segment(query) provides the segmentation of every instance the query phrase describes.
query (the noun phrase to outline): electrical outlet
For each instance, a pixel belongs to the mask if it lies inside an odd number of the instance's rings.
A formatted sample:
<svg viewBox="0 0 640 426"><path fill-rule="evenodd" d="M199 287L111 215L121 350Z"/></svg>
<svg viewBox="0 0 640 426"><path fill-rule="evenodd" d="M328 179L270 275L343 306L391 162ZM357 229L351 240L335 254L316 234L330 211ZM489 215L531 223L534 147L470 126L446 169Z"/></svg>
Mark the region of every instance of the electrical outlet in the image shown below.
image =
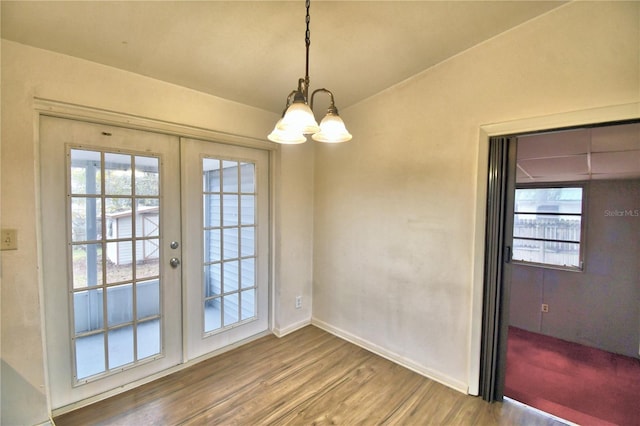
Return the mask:
<svg viewBox="0 0 640 426"><path fill-rule="evenodd" d="M541 310L544 314L545 313L549 312L549 308L548 304L542 304L541 306Z"/></svg>
<svg viewBox="0 0 640 426"><path fill-rule="evenodd" d="M295 308L298 309L302 308L302 296L297 296L295 299Z"/></svg>
<svg viewBox="0 0 640 426"><path fill-rule="evenodd" d="M17 229L2 229L1 232L0 244L1 250L17 250Z"/></svg>

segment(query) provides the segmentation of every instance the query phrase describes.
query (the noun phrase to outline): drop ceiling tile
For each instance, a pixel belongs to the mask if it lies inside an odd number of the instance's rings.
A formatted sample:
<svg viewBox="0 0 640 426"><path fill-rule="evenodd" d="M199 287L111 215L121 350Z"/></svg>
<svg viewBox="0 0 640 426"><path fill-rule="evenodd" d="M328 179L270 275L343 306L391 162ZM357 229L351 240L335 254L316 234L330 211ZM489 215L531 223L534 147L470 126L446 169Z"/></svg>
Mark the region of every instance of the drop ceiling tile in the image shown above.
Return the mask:
<svg viewBox="0 0 640 426"><path fill-rule="evenodd" d="M546 176L557 176L583 174L588 174L587 154L580 155L540 159L522 160L517 163L528 173L535 178Z"/></svg>
<svg viewBox="0 0 640 426"><path fill-rule="evenodd" d="M590 138L589 129L574 130L540 134L518 137L518 159L527 159L542 158L564 156L579 154L586 154L589 149L589 144Z"/></svg>
<svg viewBox="0 0 640 426"><path fill-rule="evenodd" d="M516 180L518 183L527 182L534 182L534 180L530 177L528 173L519 166L516 171Z"/></svg>
<svg viewBox="0 0 640 426"><path fill-rule="evenodd" d="M534 180L530 180L522 181L517 180L517 183L521 183L534 182L538 183L559 182L566 182L589 181L589 174L564 174L562 175L549 175L535 178Z"/></svg>
<svg viewBox="0 0 640 426"><path fill-rule="evenodd" d="M640 179L640 171L636 172L620 173L610 173L592 174L592 180L619 180L636 179Z"/></svg>
<svg viewBox="0 0 640 426"><path fill-rule="evenodd" d="M640 123L592 128L591 146L592 152L608 152L621 151L640 150Z"/></svg>
<svg viewBox="0 0 640 426"><path fill-rule="evenodd" d="M593 153L591 157L592 173L598 173L614 174L621 173L631 173L640 171L640 151L627 151L623 152Z"/></svg>

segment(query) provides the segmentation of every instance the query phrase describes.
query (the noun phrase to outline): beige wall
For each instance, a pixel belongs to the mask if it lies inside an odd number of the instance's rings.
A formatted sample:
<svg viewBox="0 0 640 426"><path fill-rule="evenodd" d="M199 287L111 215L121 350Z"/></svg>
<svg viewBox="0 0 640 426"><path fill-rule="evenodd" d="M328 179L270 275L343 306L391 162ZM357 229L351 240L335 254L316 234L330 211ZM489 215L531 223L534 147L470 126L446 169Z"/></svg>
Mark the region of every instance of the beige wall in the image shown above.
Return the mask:
<svg viewBox="0 0 640 426"><path fill-rule="evenodd" d="M640 101L639 3L573 3L495 38L351 108L341 111L355 139L341 146L308 145L282 148L276 159L276 217L275 318L276 332L287 332L310 319L312 297L315 322L462 390L477 378L470 374L472 287L474 264L482 259L474 257L477 175L480 125L569 111ZM2 424L31 424L46 420L45 373L37 264L38 224L33 96L37 96L254 137L263 137L272 128L276 115L119 70L5 41L2 45L2 227L18 228L20 250L2 253ZM304 295L304 309L293 309L295 295Z"/></svg>
<svg viewBox="0 0 640 426"><path fill-rule="evenodd" d="M279 168L279 175L275 177L278 184L278 207L279 213L276 217L276 230L275 247L273 251L276 258L275 282L280 284L276 286L274 330L277 335L283 335L310 323L312 308L312 271L313 225L313 144L307 143L300 145L283 145L281 151L283 160ZM295 296L302 296L302 308L295 309Z"/></svg>
<svg viewBox="0 0 640 426"><path fill-rule="evenodd" d="M2 47L2 176L1 184L2 227L18 229L19 250L2 252L2 424L34 424L45 421L48 415L45 387L46 383L38 263L37 156L34 97L38 97L60 101L255 138L264 138L279 117L274 114L131 73L3 40ZM280 224L275 236L281 258L295 258L297 263L279 262L275 265L274 304L278 307L273 318L274 332L280 333L310 320L311 276L312 159L308 148L284 147L275 154L277 181L273 188L276 193L274 222ZM298 294L305 295L308 302L302 309L295 310L293 301ZM44 226L50 226L44 214Z"/></svg>
<svg viewBox="0 0 640 426"><path fill-rule="evenodd" d="M640 98L640 4L636 2L574 2L518 27L434 67L343 112L354 139L342 148L316 146L314 232L314 322L463 391L477 386L477 366L472 365L479 346L477 308L479 292L473 286L475 267L483 258L474 251L476 230L475 198L484 184L486 173L476 168L487 161L480 157L480 128L487 124L638 102Z"/></svg>

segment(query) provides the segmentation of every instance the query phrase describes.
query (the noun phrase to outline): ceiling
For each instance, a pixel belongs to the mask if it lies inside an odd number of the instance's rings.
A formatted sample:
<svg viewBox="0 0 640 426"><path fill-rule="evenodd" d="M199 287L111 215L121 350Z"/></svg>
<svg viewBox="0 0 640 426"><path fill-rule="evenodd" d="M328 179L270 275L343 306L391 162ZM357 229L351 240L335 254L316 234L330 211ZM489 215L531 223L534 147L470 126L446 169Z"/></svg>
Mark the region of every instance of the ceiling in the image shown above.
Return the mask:
<svg viewBox="0 0 640 426"><path fill-rule="evenodd" d="M542 182L557 182L640 178L640 123L627 124L562 131L518 137L517 150L517 183Z"/></svg>
<svg viewBox="0 0 640 426"><path fill-rule="evenodd" d="M133 72L276 113L282 113L287 97L305 72L305 3L301 1L13 1L1 0L1 33L3 38ZM562 1L332 1L314 0L311 5L311 31L310 64L311 89L326 87L334 93L337 107L343 109L407 79L459 53L566 3ZM541 182L598 179L640 178L640 124L575 130L518 137L518 182Z"/></svg>
<svg viewBox="0 0 640 426"><path fill-rule="evenodd" d="M303 1L76 1L10 1L2 0L2 38L112 66L280 114L288 96L305 72L305 5ZM312 89L326 87L334 93L338 108L344 109L484 41L564 4L560 1L318 1L311 3L311 24L310 73Z"/></svg>

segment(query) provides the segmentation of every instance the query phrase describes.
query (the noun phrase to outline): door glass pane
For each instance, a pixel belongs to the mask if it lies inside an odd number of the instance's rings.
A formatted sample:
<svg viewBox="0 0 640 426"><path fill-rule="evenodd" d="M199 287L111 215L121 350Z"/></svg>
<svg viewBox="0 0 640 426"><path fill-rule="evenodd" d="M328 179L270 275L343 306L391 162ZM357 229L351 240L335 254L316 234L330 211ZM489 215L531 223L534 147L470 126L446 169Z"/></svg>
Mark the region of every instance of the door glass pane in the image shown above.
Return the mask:
<svg viewBox="0 0 640 426"><path fill-rule="evenodd" d="M255 286L255 258L250 258L241 260L241 284L242 288L246 288Z"/></svg>
<svg viewBox="0 0 640 426"><path fill-rule="evenodd" d="M204 256L205 262L212 262L221 260L222 249L221 230L219 229L215 229L211 230L204 230L204 241L205 245L204 250Z"/></svg>
<svg viewBox="0 0 640 426"><path fill-rule="evenodd" d="M135 196L159 196L159 162L158 158L137 156L135 158Z"/></svg>
<svg viewBox="0 0 640 426"><path fill-rule="evenodd" d="M105 193L108 195L132 195L132 179L131 156L122 154L107 153L104 155L105 169Z"/></svg>
<svg viewBox="0 0 640 426"><path fill-rule="evenodd" d="M255 196L255 165L251 163L243 163L227 160L207 158L202 160L203 186L203 216L204 262L203 269L204 301L203 300L205 333L232 325L244 319L255 317L255 260L256 234L255 219L256 215ZM246 291L246 301L241 296L241 287Z"/></svg>
<svg viewBox="0 0 640 426"><path fill-rule="evenodd" d="M126 281L131 281L133 277L133 269L132 264L134 260L133 244L131 240L112 242L107 243L107 259L106 266L107 284L116 283Z"/></svg>
<svg viewBox="0 0 640 426"><path fill-rule="evenodd" d="M105 371L105 356L104 333L92 335L75 338L76 369L76 375L78 380L101 373Z"/></svg>
<svg viewBox="0 0 640 426"><path fill-rule="evenodd" d="M74 290L103 284L102 283L102 268L103 264L102 253L102 244L75 244L71 246L72 252L72 281Z"/></svg>
<svg viewBox="0 0 640 426"><path fill-rule="evenodd" d="M204 210L203 214L205 227L220 227L221 205L221 199L219 194L204 194Z"/></svg>
<svg viewBox="0 0 640 426"><path fill-rule="evenodd" d="M241 292L241 307L242 305L241 314L241 319L244 320L255 316L255 291L256 290L252 289Z"/></svg>
<svg viewBox="0 0 640 426"><path fill-rule="evenodd" d="M160 353L160 320L158 319L143 322L138 325L137 342L137 351L138 359L143 359Z"/></svg>
<svg viewBox="0 0 640 426"><path fill-rule="evenodd" d="M240 229L241 233L241 257L253 256L255 253L255 227L244 227Z"/></svg>
<svg viewBox="0 0 640 426"><path fill-rule="evenodd" d="M241 225L251 225L255 223L255 195L241 195Z"/></svg>
<svg viewBox="0 0 640 426"><path fill-rule="evenodd" d="M221 315L222 317L221 302L221 298L215 298L214 299L206 300L204 303L204 317L205 322L204 327L204 331L207 332L213 331L221 328L222 326Z"/></svg>
<svg viewBox="0 0 640 426"><path fill-rule="evenodd" d="M101 194L100 188L101 184L100 180L101 172L101 153L97 151L70 149L70 159L71 163L70 172L71 194Z"/></svg>
<svg viewBox="0 0 640 426"><path fill-rule="evenodd" d="M222 161L223 173L223 177L222 184L223 192L228 193L239 193L238 178L238 163L230 161Z"/></svg>
<svg viewBox="0 0 640 426"><path fill-rule="evenodd" d="M203 184L204 192L221 192L221 178L220 173L221 165L220 160L216 159L206 158L203 161Z"/></svg>
<svg viewBox="0 0 640 426"><path fill-rule="evenodd" d="M154 277L158 277L160 273L159 253L160 249L160 243L158 239L141 240L137 242L137 253L143 253L143 260L136 263L135 268L135 278L138 280Z"/></svg>
<svg viewBox="0 0 640 426"><path fill-rule="evenodd" d="M238 195L224 194L222 203L223 207L223 214L222 216L223 226L237 226L239 223L238 216L239 212Z"/></svg>
<svg viewBox="0 0 640 426"><path fill-rule="evenodd" d="M107 288L107 310L108 324L110 327L133 321L133 298L132 285L130 284Z"/></svg>
<svg viewBox="0 0 640 426"><path fill-rule="evenodd" d="M150 156L71 149L69 174L71 183L69 196L71 256L73 260L72 277L76 376L78 380L107 373L114 369L160 353L161 320L160 243L160 158ZM100 181L101 175L105 177L104 184Z"/></svg>
<svg viewBox="0 0 640 426"><path fill-rule="evenodd" d="M133 234L133 228L136 224L132 222L132 199L128 197L123 198L105 198L105 210L108 226L107 233L109 239L115 239L130 238Z"/></svg>
<svg viewBox="0 0 640 426"><path fill-rule="evenodd" d="M108 347L109 363L109 368L112 369L134 362L134 354L133 325L111 330L108 334L109 343Z"/></svg>
<svg viewBox="0 0 640 426"><path fill-rule="evenodd" d="M143 199L137 199L135 208L136 218L135 222L136 236L139 237L149 237L158 236L160 227L159 216L159 200L157 199L141 198Z"/></svg>
<svg viewBox="0 0 640 426"><path fill-rule="evenodd" d="M239 321L239 293L235 293L223 297L224 323L225 327L226 326L233 324Z"/></svg>
<svg viewBox="0 0 640 426"><path fill-rule="evenodd" d="M255 192L255 165L251 163L242 163L240 167L241 167L241 193L251 193Z"/></svg>
<svg viewBox="0 0 640 426"><path fill-rule="evenodd" d="M95 289L97 290L80 291L74 293L74 313L75 333L79 334L92 332L103 328L103 289Z"/></svg>
<svg viewBox="0 0 640 426"><path fill-rule="evenodd" d="M158 316L160 315L160 292L159 279L144 281L136 283L136 308L137 320Z"/></svg>
<svg viewBox="0 0 640 426"><path fill-rule="evenodd" d="M223 235L224 259L230 259L239 257L239 248L238 233L239 229L235 227L233 228L227 228L223 230Z"/></svg>
<svg viewBox="0 0 640 426"><path fill-rule="evenodd" d="M136 276L139 278L143 278L159 274L160 239L156 238L150 238L148 239L140 240L136 242Z"/></svg>
<svg viewBox="0 0 640 426"><path fill-rule="evenodd" d="M238 261L232 261L223 263L223 293L237 292L239 288L238 289L239 274L238 265L239 265Z"/></svg>
<svg viewBox="0 0 640 426"><path fill-rule="evenodd" d="M205 265L204 270L204 285L205 297L217 296L221 294L221 284L222 280L221 273L221 266L218 262L217 264Z"/></svg>
<svg viewBox="0 0 640 426"><path fill-rule="evenodd" d="M72 231L71 235L72 241L94 241L98 239L102 231L101 227L102 221L102 216L101 199L92 197L73 197L71 201L71 221Z"/></svg>

